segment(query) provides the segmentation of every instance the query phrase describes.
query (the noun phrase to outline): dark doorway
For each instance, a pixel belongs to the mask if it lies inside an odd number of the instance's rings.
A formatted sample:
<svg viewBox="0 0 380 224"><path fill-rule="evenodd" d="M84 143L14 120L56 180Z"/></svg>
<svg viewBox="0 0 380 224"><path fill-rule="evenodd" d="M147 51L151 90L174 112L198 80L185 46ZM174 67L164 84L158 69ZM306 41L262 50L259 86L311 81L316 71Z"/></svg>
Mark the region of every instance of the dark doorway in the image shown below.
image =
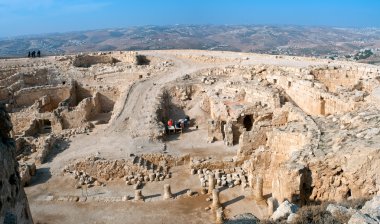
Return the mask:
<svg viewBox="0 0 380 224"><path fill-rule="evenodd" d="M43 119L45 120L40 120L40 134L47 134L51 133L52 129L50 120L47 120Z"/></svg>
<svg viewBox="0 0 380 224"><path fill-rule="evenodd" d="M346 194L346 198L348 198L352 196L351 189L349 189Z"/></svg>
<svg viewBox="0 0 380 224"><path fill-rule="evenodd" d="M241 124L238 125L234 124L236 125L232 125L233 139L233 145L239 144L239 140L241 133Z"/></svg>
<svg viewBox="0 0 380 224"><path fill-rule="evenodd" d="M321 115L325 115L326 114L325 107L325 103L326 103L323 97L320 97L320 113Z"/></svg>
<svg viewBox="0 0 380 224"><path fill-rule="evenodd" d="M226 122L225 121L221 121L221 130L223 141L225 138L225 134L224 127L226 124Z"/></svg>
<svg viewBox="0 0 380 224"><path fill-rule="evenodd" d="M253 123L253 119L252 115L246 115L243 120L243 124L246 130L247 131L251 131L252 129Z"/></svg>

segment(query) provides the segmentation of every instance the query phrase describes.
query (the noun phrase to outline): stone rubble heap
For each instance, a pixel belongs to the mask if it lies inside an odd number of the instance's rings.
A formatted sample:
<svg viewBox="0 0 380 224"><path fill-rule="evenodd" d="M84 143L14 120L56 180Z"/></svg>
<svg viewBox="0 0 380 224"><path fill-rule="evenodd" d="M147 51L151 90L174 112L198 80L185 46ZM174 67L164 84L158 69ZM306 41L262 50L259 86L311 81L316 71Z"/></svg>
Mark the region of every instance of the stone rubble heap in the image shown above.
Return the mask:
<svg viewBox="0 0 380 224"><path fill-rule="evenodd" d="M197 169L191 169L191 171L190 171L192 175L198 175L200 182L200 186L204 188L210 186L210 177L211 175L214 179L215 183L211 185L222 187L227 187L232 188L232 187L241 185L243 189L244 188L248 186L248 178L246 174L242 168L238 167L235 167L233 173L226 173L228 172L223 170L217 169L218 170L201 169L195 170Z"/></svg>

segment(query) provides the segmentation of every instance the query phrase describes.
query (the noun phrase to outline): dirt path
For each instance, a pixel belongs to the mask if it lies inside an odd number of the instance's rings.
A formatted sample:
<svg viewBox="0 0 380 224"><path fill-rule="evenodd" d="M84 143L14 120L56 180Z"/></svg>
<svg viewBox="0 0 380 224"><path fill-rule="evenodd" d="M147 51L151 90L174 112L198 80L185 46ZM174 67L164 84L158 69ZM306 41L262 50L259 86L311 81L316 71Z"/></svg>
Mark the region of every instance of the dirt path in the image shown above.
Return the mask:
<svg viewBox="0 0 380 224"><path fill-rule="evenodd" d="M141 81L133 85L126 97L126 99L119 99L125 102L119 114L111 123L106 134L110 134L115 131L118 132L124 132L126 131L134 137L139 136L149 136L151 133L153 123L154 105L161 89L165 84L187 74L200 69L172 56L166 55L160 55L157 57L161 57L173 61L175 65L175 69L173 73L166 74L155 76L149 79Z"/></svg>

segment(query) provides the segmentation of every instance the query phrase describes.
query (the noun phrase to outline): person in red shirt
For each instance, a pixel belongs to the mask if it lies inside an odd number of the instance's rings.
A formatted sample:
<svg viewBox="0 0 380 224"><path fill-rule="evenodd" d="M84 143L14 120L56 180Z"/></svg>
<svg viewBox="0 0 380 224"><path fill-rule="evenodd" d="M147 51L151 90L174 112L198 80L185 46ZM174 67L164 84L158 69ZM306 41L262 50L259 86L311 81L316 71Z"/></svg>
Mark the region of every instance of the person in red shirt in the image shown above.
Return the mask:
<svg viewBox="0 0 380 224"><path fill-rule="evenodd" d="M169 127L173 126L173 120L171 119L168 120L168 125Z"/></svg>

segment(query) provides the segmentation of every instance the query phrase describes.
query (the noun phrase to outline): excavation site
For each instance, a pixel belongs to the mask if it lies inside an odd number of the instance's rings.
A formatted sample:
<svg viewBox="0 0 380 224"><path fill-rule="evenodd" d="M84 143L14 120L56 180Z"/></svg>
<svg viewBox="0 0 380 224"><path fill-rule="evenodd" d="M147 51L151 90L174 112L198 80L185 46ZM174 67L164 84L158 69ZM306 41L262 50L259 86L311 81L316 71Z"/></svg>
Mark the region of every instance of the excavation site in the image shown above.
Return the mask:
<svg viewBox="0 0 380 224"><path fill-rule="evenodd" d="M147 224L170 223L303 223L307 215L328 212L328 223L380 223L380 66L336 60L222 51L185 50L145 50L84 53L73 55L7 59L0 59L0 112L1 144L13 154L2 154L0 158L9 166L0 180L0 224L5 220L6 212L14 213L24 223L57 224L78 223L142 223ZM13 203L18 205L8 211L3 207ZM7 156L18 159L12 163ZM9 193L13 198L5 197Z"/></svg>

